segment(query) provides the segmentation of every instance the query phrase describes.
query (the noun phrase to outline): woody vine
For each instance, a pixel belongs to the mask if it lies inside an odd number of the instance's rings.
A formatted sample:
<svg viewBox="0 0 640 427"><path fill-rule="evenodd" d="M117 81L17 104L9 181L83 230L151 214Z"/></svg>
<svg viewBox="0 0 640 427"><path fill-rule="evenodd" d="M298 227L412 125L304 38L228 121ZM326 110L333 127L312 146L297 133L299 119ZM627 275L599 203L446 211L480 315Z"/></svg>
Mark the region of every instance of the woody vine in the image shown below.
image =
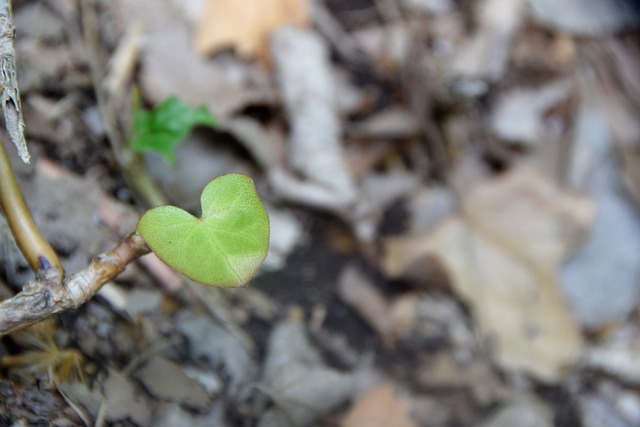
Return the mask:
<svg viewBox="0 0 640 427"><path fill-rule="evenodd" d="M201 197L202 215L198 218L175 206L165 205L152 208L142 216L135 230L108 252L98 255L81 271L67 275L56 253L42 235L32 217L18 185L4 145L0 141L0 205L16 243L34 273L34 278L25 283L18 294L0 303L0 337L61 312L77 308L93 297L102 286L122 272L127 265L139 257L153 251L167 264L195 281L208 285L222 287L245 286L259 268L268 251L269 233L269 219L250 178L240 174L223 175L210 182L204 189ZM29 163L29 156L24 135L19 93L17 83L10 4L8 0L0 0L0 82L2 86L0 97L7 130L23 161ZM162 199L146 175L140 169L140 153L122 154L127 150L136 150L116 129L110 117L105 117L110 141L117 161L124 168L125 178L153 204L161 204ZM107 105L111 100L97 87L101 77L98 66L91 66L99 104L103 113L114 110ZM170 114L163 119L170 121L175 114L191 114L186 110L176 107L176 101L172 100ZM201 110L195 110L198 115L189 125L203 122ZM96 42L90 31L84 31L89 45ZM92 16L84 13L83 22L90 20ZM155 136L152 131L147 137L147 141ZM138 117L146 117L144 112L139 112Z"/></svg>

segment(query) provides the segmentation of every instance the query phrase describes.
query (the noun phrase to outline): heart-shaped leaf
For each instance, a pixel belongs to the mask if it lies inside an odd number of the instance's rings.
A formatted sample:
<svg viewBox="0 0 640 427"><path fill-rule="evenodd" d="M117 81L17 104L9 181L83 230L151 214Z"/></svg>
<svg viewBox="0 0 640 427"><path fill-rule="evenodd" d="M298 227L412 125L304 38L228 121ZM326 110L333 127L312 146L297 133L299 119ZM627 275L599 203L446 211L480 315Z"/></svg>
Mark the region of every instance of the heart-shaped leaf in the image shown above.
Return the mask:
<svg viewBox="0 0 640 427"><path fill-rule="evenodd" d="M255 273L267 254L269 241L269 221L267 213L258 196L251 179L244 175L234 173L221 176L210 182L204 189L201 196L202 217L198 218L179 208L172 206L162 206L151 209L144 214L137 225L137 233L143 237L151 249L168 265L192 279L201 283L222 287L233 287L245 285Z"/></svg>

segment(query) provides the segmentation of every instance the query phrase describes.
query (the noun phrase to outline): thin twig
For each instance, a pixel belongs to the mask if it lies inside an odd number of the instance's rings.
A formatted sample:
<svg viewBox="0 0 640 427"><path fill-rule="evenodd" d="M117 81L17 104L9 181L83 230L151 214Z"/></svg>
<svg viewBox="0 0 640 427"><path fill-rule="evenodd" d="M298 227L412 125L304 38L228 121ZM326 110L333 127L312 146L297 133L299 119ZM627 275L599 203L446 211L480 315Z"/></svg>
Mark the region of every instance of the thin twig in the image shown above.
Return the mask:
<svg viewBox="0 0 640 427"><path fill-rule="evenodd" d="M4 148L4 144L0 140L0 203L2 207L12 234L21 252L34 272L51 269L56 270L60 282L63 275L63 268L57 255L42 235L37 227L25 202L16 180L12 167Z"/></svg>
<svg viewBox="0 0 640 427"><path fill-rule="evenodd" d="M45 272L25 284L22 291L12 298L0 303L0 337L16 330L35 323L52 315L69 310L76 309L90 299L105 283L114 278L123 271L127 264L150 251L144 240L138 234L131 234L109 252L96 256L91 262L88 267L60 283Z"/></svg>
<svg viewBox="0 0 640 427"><path fill-rule="evenodd" d="M81 18L87 57L98 103L112 151L125 179L137 196L143 199L144 204L150 207L167 204L166 198L155 182L147 175L142 156L130 149L128 134L122 131L119 125L118 114L122 109L122 100L113 94L108 92L104 84L105 76L105 65L99 56L100 46L99 24L95 2L81 2Z"/></svg>
<svg viewBox="0 0 640 427"><path fill-rule="evenodd" d="M374 0L375 7L382 16L385 19L386 23L394 23L402 20L402 11L400 7L395 0Z"/></svg>
<svg viewBox="0 0 640 427"><path fill-rule="evenodd" d="M2 91L0 95L0 102L4 115L6 128L22 160L26 163L30 163L30 158L24 134L24 123L21 108L20 95L17 80L15 51L13 42L15 31L12 19L11 4L10 0L0 0L0 83L2 87Z"/></svg>
<svg viewBox="0 0 640 427"><path fill-rule="evenodd" d="M329 40L330 44L336 51L340 55L341 59L346 60L348 64L355 62L361 64L369 64L369 59L362 52L353 38L332 15L323 1L313 0L311 4L313 11L313 17L314 23L317 27L319 32Z"/></svg>

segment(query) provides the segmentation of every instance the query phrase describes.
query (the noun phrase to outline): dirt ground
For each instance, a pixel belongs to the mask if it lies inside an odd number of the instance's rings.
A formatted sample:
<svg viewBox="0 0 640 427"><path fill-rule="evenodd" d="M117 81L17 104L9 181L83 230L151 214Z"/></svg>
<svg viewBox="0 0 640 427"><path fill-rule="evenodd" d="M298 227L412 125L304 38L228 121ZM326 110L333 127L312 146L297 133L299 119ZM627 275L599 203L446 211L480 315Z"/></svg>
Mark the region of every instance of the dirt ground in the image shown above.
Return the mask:
<svg viewBox="0 0 640 427"><path fill-rule="evenodd" d="M82 306L0 339L0 426L110 426L569 427L640 426L640 222L637 209L640 198L640 9L634 1L469 0L54 0L13 2L18 79L31 165L22 164L3 126L0 134L35 220L62 259L67 275L80 270L131 232L143 211L164 201L199 215L201 189L213 178L234 171L252 176L271 219L270 250L263 267L246 288L222 289L203 286L173 272L151 254L135 262ZM137 152L131 142L135 133L134 108L151 109L170 96L212 112L216 126L196 126L175 149L175 165L154 151ZM33 274L0 218L0 299L11 298Z"/></svg>

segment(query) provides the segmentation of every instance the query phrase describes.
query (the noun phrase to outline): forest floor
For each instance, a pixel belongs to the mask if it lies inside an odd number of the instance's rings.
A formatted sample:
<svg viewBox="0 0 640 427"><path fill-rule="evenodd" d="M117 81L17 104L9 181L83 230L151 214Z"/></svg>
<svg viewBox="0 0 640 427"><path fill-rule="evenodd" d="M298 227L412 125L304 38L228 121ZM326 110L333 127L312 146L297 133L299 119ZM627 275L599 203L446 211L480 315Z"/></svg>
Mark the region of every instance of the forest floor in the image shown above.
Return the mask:
<svg viewBox="0 0 640 427"><path fill-rule="evenodd" d="M200 190L214 177L237 171L252 177L272 221L270 251L261 270L245 289L216 289L192 283L149 255L135 262L84 306L0 339L0 425L446 427L640 426L640 149L640 12L632 1L422 0L92 0L14 1L18 74L31 165L21 163L5 131L0 133L35 219L71 274L84 268L92 257L107 250L133 230L140 214L160 198L199 215ZM133 104L152 109L170 96L209 109L217 125L196 127L175 149L175 165L156 152L132 152ZM0 224L0 298L11 298L32 275L3 220ZM135 183L147 175L160 191L154 194ZM129 157L142 161L133 171Z"/></svg>

